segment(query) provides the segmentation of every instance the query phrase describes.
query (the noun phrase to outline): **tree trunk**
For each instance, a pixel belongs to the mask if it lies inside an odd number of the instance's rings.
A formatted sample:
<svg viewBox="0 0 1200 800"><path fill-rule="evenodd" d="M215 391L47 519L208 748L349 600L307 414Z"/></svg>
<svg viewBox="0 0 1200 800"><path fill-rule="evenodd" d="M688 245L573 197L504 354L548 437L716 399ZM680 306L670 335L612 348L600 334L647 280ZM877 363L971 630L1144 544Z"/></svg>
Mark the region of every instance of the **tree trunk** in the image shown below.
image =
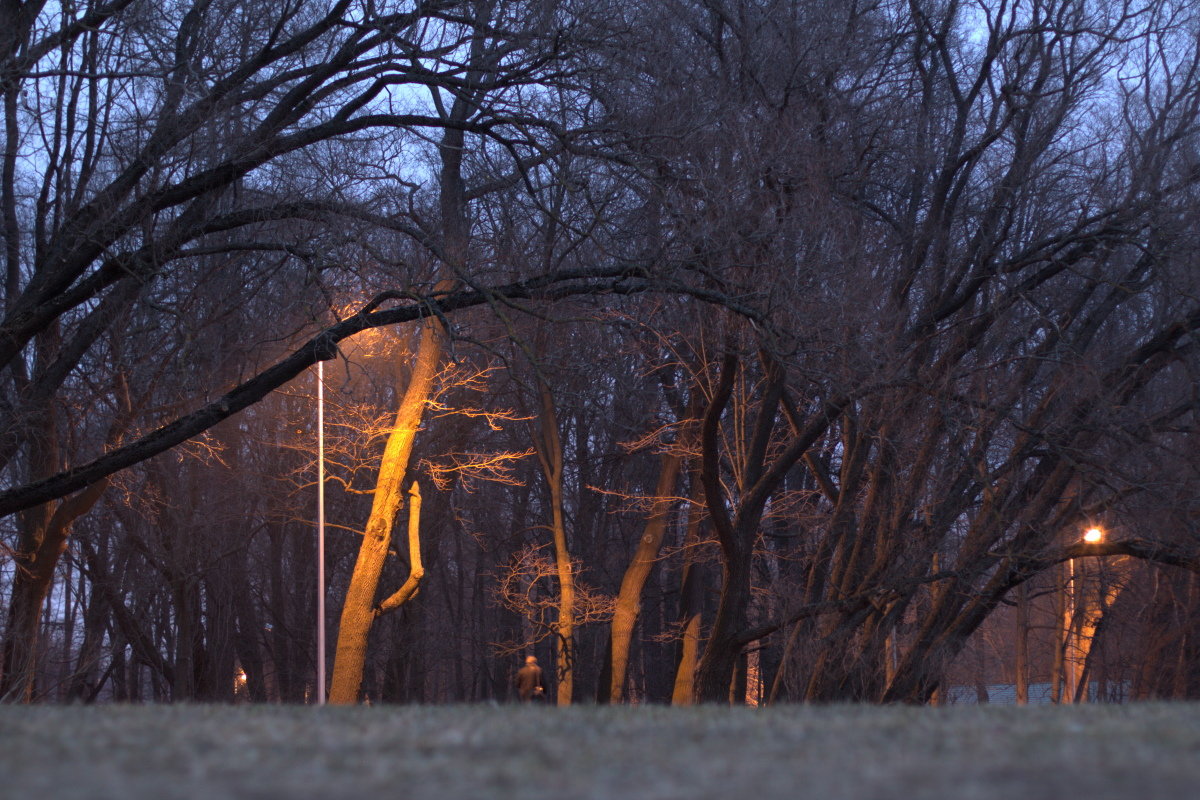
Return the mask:
<svg viewBox="0 0 1200 800"><path fill-rule="evenodd" d="M611 627L611 669L608 701L618 704L623 698L631 639L640 610L641 593L657 559L667 527L669 505L664 499L671 495L678 477L681 459L677 454L665 453L662 458L661 469L656 489L656 509L650 516L631 562L624 575L618 595Z"/></svg>
<svg viewBox="0 0 1200 800"><path fill-rule="evenodd" d="M695 698L695 672L699 656L703 608L703 586L704 582L703 565L694 555L699 541L701 518L699 511L703 497L703 491L697 476L693 473L691 491L692 501L688 514L687 532L685 538L683 574L681 578L679 619L681 630L678 659L672 694L672 705L691 705Z"/></svg>
<svg viewBox="0 0 1200 800"><path fill-rule="evenodd" d="M0 677L0 699L28 702L32 699L38 650L40 617L60 558L66 547L72 524L92 507L102 494L108 483L106 479L59 503L51 514L49 507L40 507L23 516L22 550L15 555L16 568L13 582L3 652L3 673Z"/></svg>
<svg viewBox="0 0 1200 800"><path fill-rule="evenodd" d="M378 583L391 541L392 526L402 501L402 487L417 430L432 389L442 351L441 336L436 319L423 323L409 383L406 388L382 457L371 509L343 607L338 634L329 699L330 704L354 704L357 700L362 680L371 625L378 614L375 599Z"/></svg>
<svg viewBox="0 0 1200 800"><path fill-rule="evenodd" d="M1066 609L1066 592L1060 585L1055 594L1056 636L1052 667L1052 685L1051 689L1052 701L1057 704L1063 702L1066 691L1064 687L1066 663L1066 652L1070 639L1070 626ZM1064 564L1060 569L1055 569L1056 577L1066 574L1066 568Z"/></svg>
<svg viewBox="0 0 1200 800"><path fill-rule="evenodd" d="M701 616L698 610L685 616L685 620L680 647L680 655L672 695L672 705L692 705L695 697L695 676L699 653L700 629ZM697 566L693 565L690 569L695 570Z"/></svg>
<svg viewBox="0 0 1200 800"><path fill-rule="evenodd" d="M750 600L751 572L750 553L727 559L725 566L719 605L710 636L697 670L696 691L699 702L718 703L729 703L732 682L743 645L736 639L744 627Z"/></svg>
<svg viewBox="0 0 1200 800"><path fill-rule="evenodd" d="M1028 588L1026 583L1022 583L1017 589L1016 609L1015 654L1015 696L1016 704L1023 706L1028 704L1028 643L1029 623Z"/></svg>
<svg viewBox="0 0 1200 800"><path fill-rule="evenodd" d="M104 642L108 619L107 606L94 589L87 596L86 605L83 615L83 640L78 652L67 693L68 702L80 701L87 703L93 702L107 678L105 674L97 677L102 647Z"/></svg>
<svg viewBox="0 0 1200 800"><path fill-rule="evenodd" d="M574 627L575 593L573 570L565 528L565 517L563 507L563 474L562 451L552 393L548 385L539 380L539 390L542 407L538 434L534 436L535 445L550 492L552 533L555 552L556 574L559 587L558 618L556 628L556 689L557 705L566 706L572 703L575 653Z"/></svg>
<svg viewBox="0 0 1200 800"><path fill-rule="evenodd" d="M1124 587L1119 582L1107 586L1099 576L1096 578L1095 593L1090 593L1086 590L1088 582L1081 579L1080 583L1084 586L1079 610L1080 618L1077 631L1080 668L1075 693L1074 703L1089 702L1093 698L1088 689L1091 675L1094 670L1094 645L1104 626L1107 613Z"/></svg>

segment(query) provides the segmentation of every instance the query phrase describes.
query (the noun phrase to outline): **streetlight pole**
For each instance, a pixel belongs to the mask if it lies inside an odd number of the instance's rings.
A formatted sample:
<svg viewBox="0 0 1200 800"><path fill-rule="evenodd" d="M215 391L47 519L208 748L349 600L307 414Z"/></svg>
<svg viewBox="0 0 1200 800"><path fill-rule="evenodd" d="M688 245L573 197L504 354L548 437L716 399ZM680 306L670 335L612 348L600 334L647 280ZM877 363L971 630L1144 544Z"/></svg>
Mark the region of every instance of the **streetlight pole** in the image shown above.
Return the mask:
<svg viewBox="0 0 1200 800"><path fill-rule="evenodd" d="M323 361L318 361L317 382L318 467L317 556L317 681L316 705L324 705L326 701L326 681L325 600L325 491Z"/></svg>
<svg viewBox="0 0 1200 800"><path fill-rule="evenodd" d="M1075 558L1070 558L1069 563L1069 575L1067 585L1067 598L1065 615L1064 646L1064 659L1067 672L1066 679L1065 695L1067 703L1075 703L1077 696L1077 685L1076 654L1072 652L1075 612L1076 608L1075 587Z"/></svg>

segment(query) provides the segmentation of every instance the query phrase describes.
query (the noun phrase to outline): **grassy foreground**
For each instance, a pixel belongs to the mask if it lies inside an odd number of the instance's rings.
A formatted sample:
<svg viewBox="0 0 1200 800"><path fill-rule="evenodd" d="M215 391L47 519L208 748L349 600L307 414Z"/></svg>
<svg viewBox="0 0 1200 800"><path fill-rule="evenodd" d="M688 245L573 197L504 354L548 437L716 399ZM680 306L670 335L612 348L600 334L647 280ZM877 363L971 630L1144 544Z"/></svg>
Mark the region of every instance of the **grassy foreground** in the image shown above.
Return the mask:
<svg viewBox="0 0 1200 800"><path fill-rule="evenodd" d="M1192 704L1028 708L789 707L766 710L741 709L457 707L314 708L269 706L0 707L0 797L109 798L124 800L187 798L395 798L569 800L576 798L759 800L763 798L937 798L1010 800L1193 797L1200 786L1200 706Z"/></svg>

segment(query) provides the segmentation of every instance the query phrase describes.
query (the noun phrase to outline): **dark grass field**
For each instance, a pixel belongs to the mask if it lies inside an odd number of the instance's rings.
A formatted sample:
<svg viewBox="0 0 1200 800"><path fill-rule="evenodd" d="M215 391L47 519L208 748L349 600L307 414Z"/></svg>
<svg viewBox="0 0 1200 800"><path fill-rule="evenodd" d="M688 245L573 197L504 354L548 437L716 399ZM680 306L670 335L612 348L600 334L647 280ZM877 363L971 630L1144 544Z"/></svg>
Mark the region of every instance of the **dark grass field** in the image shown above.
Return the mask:
<svg viewBox="0 0 1200 800"><path fill-rule="evenodd" d="M758 800L762 798L1003 798L1007 800L1200 797L1200 704L1141 704L1137 705L1023 708L797 707L769 709L571 708L497 706L336 708L221 706L0 707L0 797L7 798L419 798L506 798L571 800L575 798Z"/></svg>

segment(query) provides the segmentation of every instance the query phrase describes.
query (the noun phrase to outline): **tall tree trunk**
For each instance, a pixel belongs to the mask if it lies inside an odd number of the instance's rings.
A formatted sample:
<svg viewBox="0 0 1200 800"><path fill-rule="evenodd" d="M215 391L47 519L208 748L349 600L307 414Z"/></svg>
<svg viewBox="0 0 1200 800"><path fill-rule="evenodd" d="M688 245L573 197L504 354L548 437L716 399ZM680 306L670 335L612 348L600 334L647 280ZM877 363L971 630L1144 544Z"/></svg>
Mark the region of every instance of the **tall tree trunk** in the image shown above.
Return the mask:
<svg viewBox="0 0 1200 800"><path fill-rule="evenodd" d="M175 641L173 671L174 679L171 683L171 700L175 702L199 700L198 693L201 682L200 676L201 666L204 661L204 635L202 627L200 595L197 576L189 574L171 579L175 624Z"/></svg>
<svg viewBox="0 0 1200 800"><path fill-rule="evenodd" d="M343 607L328 701L335 704L356 703L363 676L370 628L379 611L373 603L391 537L391 529L401 501L401 492L414 440L440 361L443 347L437 319L429 318L423 324L410 378L382 459L372 507ZM439 207L444 240L444 271L433 293L447 292L453 284L450 278L465 269L469 236L466 190L462 170L466 142L462 123L478 109L476 92L466 91L457 94L448 112L447 126L438 148L441 165L439 173ZM485 49L485 36L473 37L469 53L469 64L479 64Z"/></svg>
<svg viewBox="0 0 1200 800"><path fill-rule="evenodd" d="M1063 702L1067 691L1064 687L1066 663L1066 651L1070 641L1070 623L1068 617L1066 597L1066 590L1060 586L1055 593L1055 608L1056 628L1055 647L1052 666L1052 685L1051 690L1052 702L1057 703ZM1055 570L1056 578L1066 575L1066 566L1062 565L1059 569Z"/></svg>
<svg viewBox="0 0 1200 800"><path fill-rule="evenodd" d="M678 477L681 461L680 455L668 452L663 454L656 490L655 509L649 518L632 560L623 577L611 626L611 671L608 700L618 704L623 698L631 639L640 610L641 596L645 584L658 557L666 530L670 504L664 500L672 494Z"/></svg>
<svg viewBox="0 0 1200 800"><path fill-rule="evenodd" d="M699 510L703 501L703 489L694 471L691 477L691 499L684 545L684 565L681 580L679 618L681 637L672 694L672 705L691 705L695 698L695 672L699 657L701 629L703 612L703 596L704 574L703 565L695 556L700 534L701 516Z"/></svg>
<svg viewBox="0 0 1200 800"><path fill-rule="evenodd" d="M104 642L108 619L107 606L94 588L87 594L86 605L83 614L83 641L79 648L67 693L67 702L78 701L88 703L93 702L106 679L104 675L97 676L102 647Z"/></svg>
<svg viewBox="0 0 1200 800"><path fill-rule="evenodd" d="M1016 704L1023 706L1028 704L1028 653L1029 611L1028 588L1026 583L1022 583L1017 589L1016 609L1015 654L1015 686Z"/></svg>
<svg viewBox="0 0 1200 800"><path fill-rule="evenodd" d="M1084 588L1079 609L1080 618L1077 631L1080 668L1075 693L1074 703L1088 702L1093 698L1088 689L1091 681L1090 675L1094 672L1094 645L1104 626L1108 612L1124 587L1120 582L1106 585L1101 576L1096 576L1095 592L1087 592L1088 582L1080 578L1079 582Z"/></svg>
<svg viewBox="0 0 1200 800"><path fill-rule="evenodd" d="M32 699L39 641L39 626L41 614L60 558L66 547L72 524L92 507L102 494L109 482L105 479L58 503L52 514L48 506L38 507L23 515L22 548L14 557L16 568L12 587L3 653L3 673L0 677L0 699L27 702Z"/></svg>
<svg viewBox="0 0 1200 800"><path fill-rule="evenodd" d="M542 408L538 433L534 437L535 447L550 491L552 536L555 550L556 575L559 587L558 619L556 626L556 666L557 706L571 705L573 694L573 674L575 658L575 590L573 568L566 534L563 504L563 458L553 397L548 385L539 379L539 390Z"/></svg>
<svg viewBox="0 0 1200 800"><path fill-rule="evenodd" d="M710 703L729 703L731 699L732 683L740 654L743 648L737 637L743 630L750 602L751 572L751 559L749 552L734 554L726 558L719 605L710 636L697 670L696 691L698 701Z"/></svg>
<svg viewBox="0 0 1200 800"><path fill-rule="evenodd" d="M354 704L357 700L362 680L371 625L380 612L374 604L378 583L391 541L392 527L402 501L402 484L406 474L415 436L432 389L442 351L441 335L437 320L431 319L423 323L410 379L406 388L382 457L371 509L343 606L338 635L329 698L330 704Z"/></svg>
<svg viewBox="0 0 1200 800"><path fill-rule="evenodd" d="M692 705L695 697L695 674L699 656L701 615L698 607L683 615L684 623L681 635L680 654L672 695L672 705ZM685 586L698 586L697 573L699 564L689 565Z"/></svg>

